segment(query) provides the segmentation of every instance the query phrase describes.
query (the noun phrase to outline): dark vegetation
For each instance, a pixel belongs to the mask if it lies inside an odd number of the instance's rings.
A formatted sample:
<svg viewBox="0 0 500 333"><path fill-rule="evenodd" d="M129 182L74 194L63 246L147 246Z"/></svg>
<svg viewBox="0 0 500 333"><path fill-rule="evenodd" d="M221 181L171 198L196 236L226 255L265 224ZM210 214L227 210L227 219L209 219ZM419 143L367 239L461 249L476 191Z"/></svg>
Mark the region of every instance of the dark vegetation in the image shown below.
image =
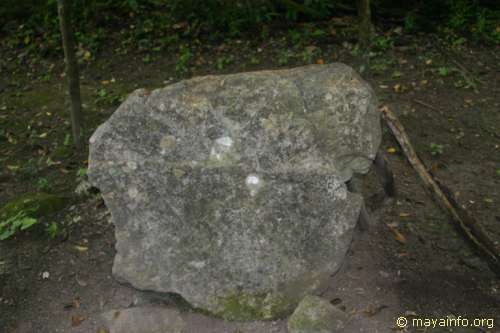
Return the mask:
<svg viewBox="0 0 500 333"><path fill-rule="evenodd" d="M500 240L500 99L499 81L500 61L500 2L493 0L416 0L408 1L378 0L371 3L371 27L367 44L359 41L356 1L312 0L78 0L69 1L80 77L84 123L84 142L132 90L142 87L154 88L192 76L298 66L313 63L344 62L358 70L374 87L382 103L390 105L400 116L417 151L433 174L445 182L499 244ZM112 256L112 230L102 221L105 214L102 201L94 192L80 197L74 193L76 186L84 191L88 147L74 149L68 109L65 105L65 71L56 0L2 0L0 4L0 207L7 203L8 209L0 208L0 238L10 238L0 242L0 328L14 326L18 314L25 319L47 310L28 299L40 285L41 262L52 268L51 274L63 276L69 268L39 258L47 253L62 261L69 256L65 249L87 253L90 261L81 262L72 254L80 269L96 258L91 246L105 240L110 254L100 267L107 270ZM413 272L408 278L413 288L408 292L416 303L410 309L431 308L431 302L447 300L448 295L437 288L427 302L418 303L420 283L426 288L425 272L440 277L440 269L446 269L456 287L460 291L462 279L472 276L484 282L478 288L498 298L500 285L492 279L486 268L456 234L423 191L395 141L386 133L383 144L395 173L399 194L398 201L379 228L394 269ZM47 304L55 292L68 286L53 285L45 294ZM481 315L480 296L467 309ZM45 207L45 200L25 202L28 194L31 198L46 197L51 204ZM63 202L67 208L61 211L53 202ZM58 213L49 215L50 207L56 206Z"/></svg>

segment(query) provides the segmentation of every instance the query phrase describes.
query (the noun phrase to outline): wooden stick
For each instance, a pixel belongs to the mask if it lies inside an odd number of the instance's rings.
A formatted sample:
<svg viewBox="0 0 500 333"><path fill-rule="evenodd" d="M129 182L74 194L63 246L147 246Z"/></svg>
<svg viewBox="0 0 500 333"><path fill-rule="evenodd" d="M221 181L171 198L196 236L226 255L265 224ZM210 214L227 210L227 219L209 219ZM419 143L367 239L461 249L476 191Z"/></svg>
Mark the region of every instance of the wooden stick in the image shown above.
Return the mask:
<svg viewBox="0 0 500 333"><path fill-rule="evenodd" d="M409 162L417 173L422 181L425 187L430 193L440 206L465 235L486 257L491 268L500 277L500 251L486 233L481 226L464 208L459 205L451 192L442 184L435 180L431 173L427 169L416 154L402 125L394 113L386 105L379 109L385 121L403 150Z"/></svg>
<svg viewBox="0 0 500 333"><path fill-rule="evenodd" d="M427 103L424 102L417 99L413 99L413 103L414 102L418 104L428 108L435 111L440 112L441 112L440 110Z"/></svg>

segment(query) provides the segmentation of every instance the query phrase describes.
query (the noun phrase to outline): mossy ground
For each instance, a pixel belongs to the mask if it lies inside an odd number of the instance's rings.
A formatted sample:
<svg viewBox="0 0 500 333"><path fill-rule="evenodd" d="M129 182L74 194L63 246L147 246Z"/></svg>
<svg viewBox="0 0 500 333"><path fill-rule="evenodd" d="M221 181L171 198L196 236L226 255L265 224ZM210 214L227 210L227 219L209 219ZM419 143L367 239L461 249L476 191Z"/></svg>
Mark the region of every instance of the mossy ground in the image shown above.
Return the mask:
<svg viewBox="0 0 500 333"><path fill-rule="evenodd" d="M40 192L28 193L20 196L6 203L0 210L0 219L5 220L13 217L23 212L27 216L38 218L52 214L62 209L68 201L69 199L61 196Z"/></svg>

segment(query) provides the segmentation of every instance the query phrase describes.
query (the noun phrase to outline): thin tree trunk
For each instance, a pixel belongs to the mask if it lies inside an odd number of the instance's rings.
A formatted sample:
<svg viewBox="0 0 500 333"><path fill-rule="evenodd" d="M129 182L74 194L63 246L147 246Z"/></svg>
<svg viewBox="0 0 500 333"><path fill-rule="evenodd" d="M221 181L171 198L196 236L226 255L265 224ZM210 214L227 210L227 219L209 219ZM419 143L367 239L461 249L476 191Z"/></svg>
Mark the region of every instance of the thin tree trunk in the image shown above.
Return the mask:
<svg viewBox="0 0 500 333"><path fill-rule="evenodd" d="M80 90L78 67L74 49L73 33L72 32L69 8L67 0L58 0L58 12L64 52L66 68L66 74L68 82L68 87L71 106L70 111L72 130L74 144L80 150L83 146L82 135L83 121Z"/></svg>
<svg viewBox="0 0 500 333"><path fill-rule="evenodd" d="M357 0L357 7L359 23L359 28L358 32L359 40L360 45L364 48L366 48L370 46L372 36L373 28L371 20L370 0Z"/></svg>

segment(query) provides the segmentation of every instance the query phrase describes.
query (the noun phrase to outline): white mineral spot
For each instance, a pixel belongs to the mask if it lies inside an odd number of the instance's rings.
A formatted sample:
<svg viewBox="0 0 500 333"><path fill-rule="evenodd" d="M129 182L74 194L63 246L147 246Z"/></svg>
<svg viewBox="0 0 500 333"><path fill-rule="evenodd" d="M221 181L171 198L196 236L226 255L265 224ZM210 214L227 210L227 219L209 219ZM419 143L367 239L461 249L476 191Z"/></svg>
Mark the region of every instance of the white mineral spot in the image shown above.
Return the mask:
<svg viewBox="0 0 500 333"><path fill-rule="evenodd" d="M253 196L256 194L260 186L260 180L258 176L254 175L248 175L246 179L246 184L250 191L250 195Z"/></svg>
<svg viewBox="0 0 500 333"><path fill-rule="evenodd" d="M347 189L344 187L339 186L336 190L337 190L338 196L341 198L339 199L345 200L347 197Z"/></svg>
<svg viewBox="0 0 500 333"><path fill-rule="evenodd" d="M233 141L230 137L226 136L225 137L221 137L217 139L216 138L216 143L223 146L230 147L232 146L233 142Z"/></svg>
<svg viewBox="0 0 500 333"><path fill-rule="evenodd" d="M219 160L221 159L221 154L217 153L217 150L216 152L215 148L212 147L210 154L213 158L214 157Z"/></svg>
<svg viewBox="0 0 500 333"><path fill-rule="evenodd" d="M215 140L215 145L211 150L210 155L218 160L222 159L223 155L231 150L231 146L233 145L233 139L227 136L225 136L219 138Z"/></svg>
<svg viewBox="0 0 500 333"><path fill-rule="evenodd" d="M247 185L255 185L259 184L259 178L257 176L253 175L249 175L246 179L246 180Z"/></svg>
<svg viewBox="0 0 500 333"><path fill-rule="evenodd" d="M128 194L130 198L135 198L138 194L138 189L136 187L132 187L128 189Z"/></svg>
<svg viewBox="0 0 500 333"><path fill-rule="evenodd" d="M137 166L136 162L132 161L128 161L127 163L127 167L132 170L136 170L137 168Z"/></svg>
<svg viewBox="0 0 500 333"><path fill-rule="evenodd" d="M203 268L206 264L205 261L192 261L188 263L190 264L189 265L198 269L199 269Z"/></svg>

